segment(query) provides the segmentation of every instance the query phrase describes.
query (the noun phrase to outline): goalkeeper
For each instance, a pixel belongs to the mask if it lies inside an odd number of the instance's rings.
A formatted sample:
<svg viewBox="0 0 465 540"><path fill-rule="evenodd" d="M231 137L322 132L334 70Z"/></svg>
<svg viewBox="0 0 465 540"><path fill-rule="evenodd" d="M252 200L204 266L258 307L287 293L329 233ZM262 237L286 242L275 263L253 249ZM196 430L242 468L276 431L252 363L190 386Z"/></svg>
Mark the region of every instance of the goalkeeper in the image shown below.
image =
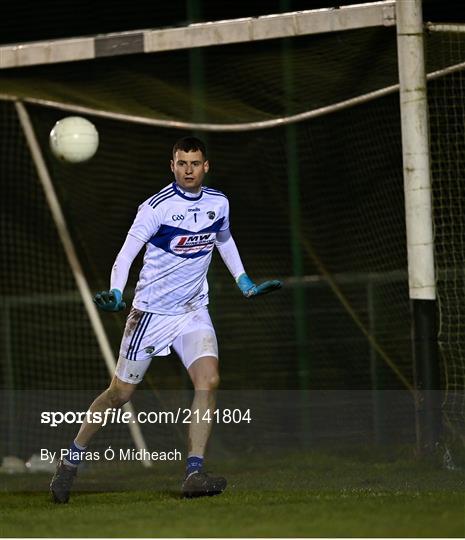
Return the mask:
<svg viewBox="0 0 465 540"><path fill-rule="evenodd" d="M110 385L90 406L90 412L102 412L109 408L120 407L127 402L142 379L154 356L168 355L172 346L187 369L195 390L192 410L199 410L199 419L215 408L215 394L219 383L217 338L208 312L208 292L207 273L215 246L244 296L249 298L270 292L282 286L276 279L257 286L246 274L229 227L229 205L227 197L220 191L203 186L203 180L209 168L204 142L194 137L185 137L174 144L171 163L174 181L140 205L138 212L112 268L109 291L104 291L95 295L94 302L104 311L119 311L125 308L123 294L131 265L139 252L145 246L144 260L135 292L133 304L128 316L115 373ZM189 424L187 464L181 493L186 497L220 494L225 489L226 479L209 475L203 471L204 455L212 423L199 421ZM53 500L59 503L68 503L71 487L82 455L101 425L84 421L75 439L70 446L69 459L60 460L50 486Z"/></svg>

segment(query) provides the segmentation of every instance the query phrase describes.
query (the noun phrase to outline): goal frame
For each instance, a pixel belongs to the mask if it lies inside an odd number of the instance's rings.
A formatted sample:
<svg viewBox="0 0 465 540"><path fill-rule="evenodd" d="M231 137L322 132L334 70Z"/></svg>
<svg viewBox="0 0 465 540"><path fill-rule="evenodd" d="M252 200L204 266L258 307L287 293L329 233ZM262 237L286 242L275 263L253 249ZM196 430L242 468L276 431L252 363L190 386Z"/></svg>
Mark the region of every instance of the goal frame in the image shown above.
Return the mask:
<svg viewBox="0 0 465 540"><path fill-rule="evenodd" d="M159 30L153 29L89 37L0 46L0 69L51 63L94 59L109 56L146 53L288 37L377 26L396 26L398 39L399 84L335 105L281 119L243 124L216 125L194 122L157 121L93 110L83 107L31 99L19 100L12 96L23 128L53 217L88 314L94 328L106 365L110 372L114 367L114 360L100 320L90 299L90 291L85 281L48 173L24 105L21 101L55 107L75 113L91 114L181 129L192 129L210 131L240 131L246 129L264 129L277 125L289 124L325 114L399 90L402 121L402 140L406 213L409 290L412 309L413 356L416 374L417 438L419 449L433 449L441 434L439 387L439 364L437 350L435 267L432 225L431 182L426 85L423 51L423 25L421 0L402 1L387 0L366 4L358 4L344 7L269 15L262 17L191 24L185 27Z"/></svg>

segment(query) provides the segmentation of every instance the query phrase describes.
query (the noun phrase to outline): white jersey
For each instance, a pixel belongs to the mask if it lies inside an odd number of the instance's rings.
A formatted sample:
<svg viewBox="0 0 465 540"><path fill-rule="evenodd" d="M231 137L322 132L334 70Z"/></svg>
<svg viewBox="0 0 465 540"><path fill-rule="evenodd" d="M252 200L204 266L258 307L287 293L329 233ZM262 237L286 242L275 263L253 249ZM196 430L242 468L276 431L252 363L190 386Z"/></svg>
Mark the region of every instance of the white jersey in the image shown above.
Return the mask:
<svg viewBox="0 0 465 540"><path fill-rule="evenodd" d="M135 219L128 234L147 244L143 266L137 283L133 305L139 310L163 314L180 314L195 310L208 304L208 285L206 277L211 260L217 232L229 229L229 204L227 198L222 192L204 186L196 197L187 197L174 182L140 205Z"/></svg>

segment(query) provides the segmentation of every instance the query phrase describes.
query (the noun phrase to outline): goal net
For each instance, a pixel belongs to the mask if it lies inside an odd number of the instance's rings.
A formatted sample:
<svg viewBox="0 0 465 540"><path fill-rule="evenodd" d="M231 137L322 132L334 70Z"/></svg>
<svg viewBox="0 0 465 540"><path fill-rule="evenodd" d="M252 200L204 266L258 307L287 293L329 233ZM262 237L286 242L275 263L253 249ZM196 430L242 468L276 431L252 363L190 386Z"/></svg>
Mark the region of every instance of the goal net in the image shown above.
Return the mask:
<svg viewBox="0 0 465 540"><path fill-rule="evenodd" d="M431 25L428 39L432 46L441 53L444 65L452 67L441 76L430 82L428 86L430 113L434 217L438 293L440 317L439 338L444 394L444 411L447 424L455 433L463 437L465 432L465 363L464 350L465 284L464 276L465 258L465 227L463 179L465 172L465 25Z"/></svg>
<svg viewBox="0 0 465 540"><path fill-rule="evenodd" d="M212 168L206 182L229 195L232 230L249 275L258 281L277 277L284 281L284 290L253 302L244 301L217 255L209 275L212 315L220 345L223 404L248 394L257 418L245 436L256 445L295 445L311 440L414 441L412 373L401 148L395 29L380 27L302 37L133 56L36 67L21 72L4 70L0 75L3 92L24 99L90 289L107 289L111 266L140 203L171 181L169 162L173 141L191 132L206 141ZM17 392L52 390L62 396L67 408L81 410L110 380L56 231L12 102L6 99L1 102L2 231L1 294L5 299L2 323L6 355L1 381L7 414L3 417L2 431L15 434L16 453L30 454L50 432L18 422L18 407L30 408L24 400L18 405ZM58 118L75 113L85 114L98 128L102 145L90 163L75 166L55 161L48 148L48 133ZM174 402L161 391L188 388L188 380L175 356L156 359L141 388L156 392L159 404ZM124 314L101 317L116 355L124 324ZM152 427L143 430L149 446L169 445L178 435ZM118 432L100 431L96 445L126 444L130 434L118 425ZM454 179L454 159L449 149L439 161L443 182ZM428 70L442 69L451 63L435 46L430 49ZM218 438L231 448L244 439L220 425ZM130 303L141 262L135 261L125 295ZM444 360L449 385L463 386L463 371L451 380L454 363ZM453 293L441 296L442 315ZM224 124L246 124L236 131L226 131ZM451 308L451 329L457 324L457 308ZM195 81L188 78L189 69L199 70ZM54 444L63 445L64 434L60 430ZM47 106L45 101L62 102L60 108ZM269 121L265 130L252 123ZM460 407L449 400L449 411Z"/></svg>

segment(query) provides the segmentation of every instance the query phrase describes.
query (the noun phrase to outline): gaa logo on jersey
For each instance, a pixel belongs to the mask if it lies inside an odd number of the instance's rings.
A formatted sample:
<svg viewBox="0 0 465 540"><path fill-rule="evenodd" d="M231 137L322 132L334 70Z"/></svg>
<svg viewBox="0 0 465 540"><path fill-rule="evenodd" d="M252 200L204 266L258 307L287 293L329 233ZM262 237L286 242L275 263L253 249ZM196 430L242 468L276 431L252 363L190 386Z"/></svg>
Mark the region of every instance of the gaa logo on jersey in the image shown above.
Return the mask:
<svg viewBox="0 0 465 540"><path fill-rule="evenodd" d="M180 235L176 236L171 240L170 249L174 254L179 255L191 256L198 255L203 255L208 253L213 250L216 234L212 232L213 233L204 233L188 235Z"/></svg>

